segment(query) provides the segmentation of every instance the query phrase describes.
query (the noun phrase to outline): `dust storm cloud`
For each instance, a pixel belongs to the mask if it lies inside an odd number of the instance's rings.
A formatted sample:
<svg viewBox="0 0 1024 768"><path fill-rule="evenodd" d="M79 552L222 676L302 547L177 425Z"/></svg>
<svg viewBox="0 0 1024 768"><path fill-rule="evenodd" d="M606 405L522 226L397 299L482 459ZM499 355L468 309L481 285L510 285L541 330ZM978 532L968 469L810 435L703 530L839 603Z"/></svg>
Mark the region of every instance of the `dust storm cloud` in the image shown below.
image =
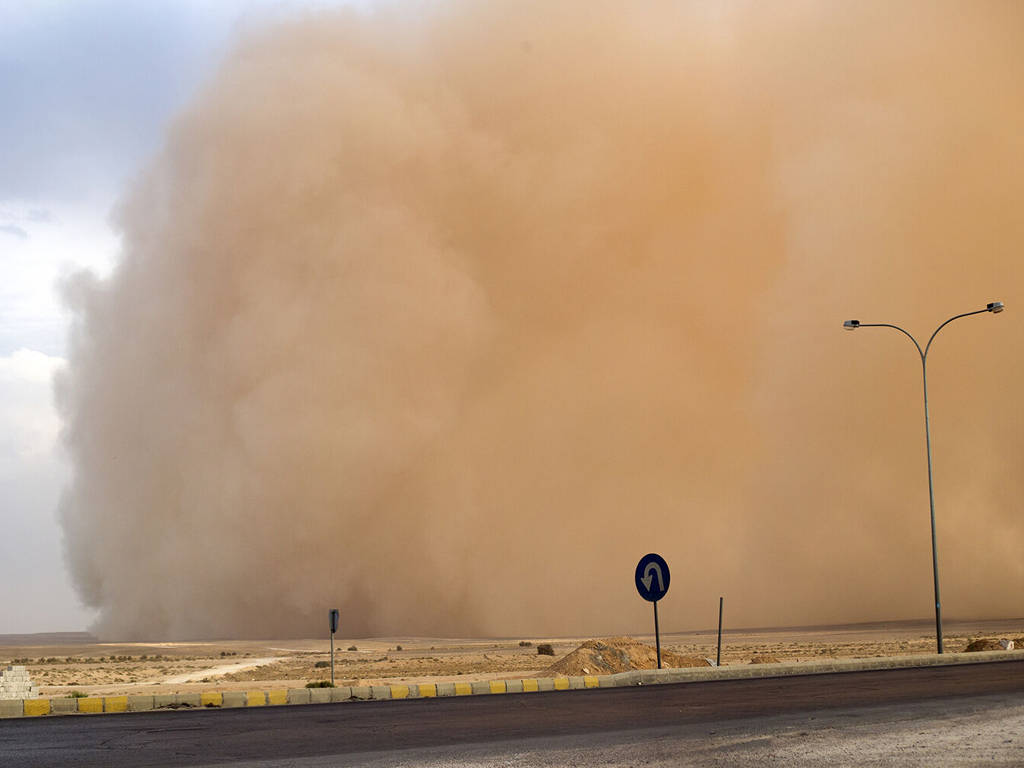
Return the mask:
<svg viewBox="0 0 1024 768"><path fill-rule="evenodd" d="M100 609L99 631L108 638L321 635L328 607L341 608L343 634L534 635L649 631L649 606L635 595L631 572L639 555L659 550L674 569L661 620L666 630L711 626L722 593L732 627L926 617L931 613L931 576L919 365L908 340L881 328L842 334L843 319L898 323L924 336L946 317L1002 298L1009 312L966 319L944 330L930 358L939 542L946 616L1020 615L1022 413L1020 209L1024 184L1023 8L1012 2L841 3L517 2L384 4L371 11L325 11L245 31L218 74L169 128L165 147L127 194L118 213L124 252L109 281L76 274L64 288L75 318L70 365L56 388L75 476L61 503L67 558L84 602Z"/></svg>

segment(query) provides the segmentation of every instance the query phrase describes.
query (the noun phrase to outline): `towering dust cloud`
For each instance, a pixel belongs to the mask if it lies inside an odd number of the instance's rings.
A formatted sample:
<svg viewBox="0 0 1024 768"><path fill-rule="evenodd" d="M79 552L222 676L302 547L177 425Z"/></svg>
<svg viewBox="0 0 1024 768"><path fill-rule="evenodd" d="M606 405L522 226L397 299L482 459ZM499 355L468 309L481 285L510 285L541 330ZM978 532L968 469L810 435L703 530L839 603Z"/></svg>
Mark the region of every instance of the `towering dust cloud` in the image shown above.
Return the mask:
<svg viewBox="0 0 1024 768"><path fill-rule="evenodd" d="M881 328L842 334L843 319L897 323L925 336L946 317L1001 298L1011 311L965 319L943 331L930 356L939 552L947 617L1018 615L1024 586L1021 460L1024 456L1021 262L1024 186L1024 7L1013 2L900 3L462 2L458 0L319 13L246 32L217 76L170 129L165 147L122 204L123 257L109 281L78 274L65 289L76 319L70 366L57 388L75 473L61 508L69 561L84 601L102 610L99 631L108 637L291 636L321 633L328 607L341 607L344 634L520 635L648 631L648 606L635 595L631 576L638 556L658 550L674 569L661 620L667 630L711 626L722 594L733 626L929 617L933 609L919 361L906 338Z"/></svg>

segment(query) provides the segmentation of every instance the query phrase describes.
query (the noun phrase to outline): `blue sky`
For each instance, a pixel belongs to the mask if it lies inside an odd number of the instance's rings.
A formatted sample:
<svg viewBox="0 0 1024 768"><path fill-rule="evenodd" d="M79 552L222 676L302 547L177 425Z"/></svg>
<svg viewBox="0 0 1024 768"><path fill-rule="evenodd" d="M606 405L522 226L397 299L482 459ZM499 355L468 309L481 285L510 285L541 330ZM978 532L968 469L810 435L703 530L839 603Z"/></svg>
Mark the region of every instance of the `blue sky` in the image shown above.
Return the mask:
<svg viewBox="0 0 1024 768"><path fill-rule="evenodd" d="M52 376L63 365L68 319L58 296L61 277L85 268L104 276L118 259L119 238L109 223L110 212L127 186L161 144L167 123L218 65L240 26L328 2L274 2L270 0L147 0L141 3L130 0L0 0L0 217L0 451L0 626L1 633L84 629L92 614L78 603L65 570L55 508L69 469L59 447L59 421L52 405Z"/></svg>

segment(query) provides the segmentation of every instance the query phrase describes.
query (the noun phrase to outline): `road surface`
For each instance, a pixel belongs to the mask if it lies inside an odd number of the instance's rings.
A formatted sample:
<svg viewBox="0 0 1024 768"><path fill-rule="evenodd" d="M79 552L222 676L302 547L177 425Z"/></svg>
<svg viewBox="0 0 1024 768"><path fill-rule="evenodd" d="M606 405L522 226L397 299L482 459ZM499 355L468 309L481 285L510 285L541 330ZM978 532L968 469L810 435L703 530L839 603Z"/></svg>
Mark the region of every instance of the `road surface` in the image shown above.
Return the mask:
<svg viewBox="0 0 1024 768"><path fill-rule="evenodd" d="M987 664L563 692L263 708L0 720L0 766L141 766L256 765L260 766L421 765L631 765L644 743L650 765L712 764L741 744L743 756L769 762L782 758L771 739L796 727L810 743L835 731L837 722L870 721L884 729L903 718L905 727L895 740L930 731L959 743L984 724L1003 718L984 741L996 762L1024 764L1023 744L1014 742L1024 723L1024 661ZM949 756L957 744L948 744L937 754ZM876 742L867 732L860 734L867 746ZM722 764L744 764L736 754ZM968 722L968 731L956 736L963 722ZM707 747L713 751L695 755L693 750Z"/></svg>

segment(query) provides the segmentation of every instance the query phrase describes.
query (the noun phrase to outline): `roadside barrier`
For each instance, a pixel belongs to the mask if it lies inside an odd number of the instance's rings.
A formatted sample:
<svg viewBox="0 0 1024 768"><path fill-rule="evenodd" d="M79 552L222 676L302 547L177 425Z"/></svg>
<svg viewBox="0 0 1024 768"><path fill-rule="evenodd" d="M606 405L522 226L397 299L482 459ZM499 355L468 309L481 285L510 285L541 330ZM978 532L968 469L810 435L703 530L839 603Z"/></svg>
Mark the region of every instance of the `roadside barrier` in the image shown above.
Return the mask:
<svg viewBox="0 0 1024 768"><path fill-rule="evenodd" d="M1024 654L1013 651L935 654L861 659L837 659L816 662L738 665L715 667L639 670L607 675L593 675L544 678L505 679L468 682L408 683L385 685L213 692L147 695L91 696L76 698L40 698L0 700L0 718L32 717L55 715L119 713L162 710L280 706L371 700L418 699L481 695L519 694L678 683L761 678L999 662L1024 662Z"/></svg>

